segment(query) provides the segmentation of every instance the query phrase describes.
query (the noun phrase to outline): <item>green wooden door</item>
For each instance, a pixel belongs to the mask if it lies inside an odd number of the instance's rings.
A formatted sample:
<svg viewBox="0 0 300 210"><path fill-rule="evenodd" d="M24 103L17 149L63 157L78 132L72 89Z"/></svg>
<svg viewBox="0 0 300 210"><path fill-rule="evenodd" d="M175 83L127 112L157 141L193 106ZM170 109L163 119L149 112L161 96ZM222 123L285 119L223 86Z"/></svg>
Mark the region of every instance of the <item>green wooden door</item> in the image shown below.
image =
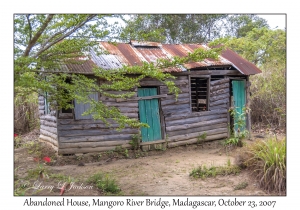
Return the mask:
<svg viewBox="0 0 300 210"><path fill-rule="evenodd" d="M161 139L161 128L159 110L158 99L149 99L145 100L139 100L138 105L139 103L139 111L140 121L144 123L146 123L151 127L149 128L141 128L142 140L142 142L147 142ZM138 88L138 97L158 95L157 94L157 88Z"/></svg>
<svg viewBox="0 0 300 210"><path fill-rule="evenodd" d="M233 99L234 107L237 114L236 115L234 118L234 130L237 131L238 129L238 127L240 127L240 131L243 131L245 127L246 122L245 121L245 116L242 115L243 111L244 106L245 108L246 101L245 80L232 80ZM238 126L240 125L245 125L243 126Z"/></svg>

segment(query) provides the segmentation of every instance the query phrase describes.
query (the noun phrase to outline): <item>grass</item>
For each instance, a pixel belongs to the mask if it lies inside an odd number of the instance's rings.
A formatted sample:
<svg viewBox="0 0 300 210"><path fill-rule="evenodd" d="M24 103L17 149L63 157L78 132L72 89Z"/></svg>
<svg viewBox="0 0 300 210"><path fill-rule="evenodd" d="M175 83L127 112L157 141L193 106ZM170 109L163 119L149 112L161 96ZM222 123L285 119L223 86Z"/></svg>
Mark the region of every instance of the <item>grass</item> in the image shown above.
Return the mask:
<svg viewBox="0 0 300 210"><path fill-rule="evenodd" d="M40 154L41 152L41 147L39 142L31 141L29 142L27 142L24 146L28 149L28 153L31 154Z"/></svg>
<svg viewBox="0 0 300 210"><path fill-rule="evenodd" d="M29 181L25 180L26 181L19 179L19 178L15 173L14 176L14 196L24 196L26 192L29 188L27 187L30 185ZM18 170L19 167L15 169L15 171Z"/></svg>
<svg viewBox="0 0 300 210"><path fill-rule="evenodd" d="M15 148L19 148L23 146L24 143L23 143L22 139L18 136L19 137L14 137L14 146Z"/></svg>
<svg viewBox="0 0 300 210"><path fill-rule="evenodd" d="M31 178L36 179L41 178L46 175L47 177L48 175L47 176L48 172L48 171L42 164L38 164L40 165L37 165L37 167L33 169L29 169L27 172L28 176L27 174L26 179L33 179Z"/></svg>
<svg viewBox="0 0 300 210"><path fill-rule="evenodd" d="M14 180L14 196L25 196L27 190L30 190L31 188L27 186L30 186L30 183L27 181L20 180L16 180L15 182Z"/></svg>
<svg viewBox="0 0 300 210"><path fill-rule="evenodd" d="M56 153L50 146L40 142L36 141L27 141L27 142L22 144L22 147L26 148L28 153L28 154L32 155L36 158L40 160L42 160L45 156L50 157L51 161L51 162L57 159L57 157Z"/></svg>
<svg viewBox="0 0 300 210"><path fill-rule="evenodd" d="M120 154L124 156L126 158L130 157L129 156L128 151L128 149L124 148L121 146L116 146L115 150L113 151L116 152L118 154Z"/></svg>
<svg viewBox="0 0 300 210"><path fill-rule="evenodd" d="M250 145L248 145L238 157L239 164L252 170L255 177L259 182L260 187L270 192L272 191L277 192L281 194L286 192L286 139L279 140L271 138L264 141L257 141Z"/></svg>
<svg viewBox="0 0 300 210"><path fill-rule="evenodd" d="M57 173L59 174L56 174L52 173L54 174L49 174L49 178L60 181L67 182L75 182L78 181L73 178L69 176L63 174Z"/></svg>
<svg viewBox="0 0 300 210"><path fill-rule="evenodd" d="M95 184L98 189L102 190L105 194L112 195L119 195L121 191L121 190L114 179L110 178L108 174L104 174L100 172L98 173L97 173L88 178L87 182L93 184Z"/></svg>
<svg viewBox="0 0 300 210"><path fill-rule="evenodd" d="M193 171L189 175L195 178L199 178L204 179L208 177L215 177L218 175L224 175L222 176L233 174L237 174L240 172L240 168L238 166L234 165L231 164L230 159L227 162L227 164L223 166L216 166L212 165L209 167L208 167L205 165L201 165L198 167L192 170Z"/></svg>
<svg viewBox="0 0 300 210"><path fill-rule="evenodd" d="M205 132L200 135L199 133L199 136L197 138L197 144L204 146L203 145L203 144L207 136L207 133Z"/></svg>

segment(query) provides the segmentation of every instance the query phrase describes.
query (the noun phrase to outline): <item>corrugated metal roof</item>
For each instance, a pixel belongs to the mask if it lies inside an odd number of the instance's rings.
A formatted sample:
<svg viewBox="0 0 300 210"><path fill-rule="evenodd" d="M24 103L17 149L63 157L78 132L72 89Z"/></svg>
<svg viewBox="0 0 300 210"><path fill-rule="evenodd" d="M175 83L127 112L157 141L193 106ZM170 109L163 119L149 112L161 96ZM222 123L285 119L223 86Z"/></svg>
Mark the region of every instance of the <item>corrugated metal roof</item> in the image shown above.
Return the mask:
<svg viewBox="0 0 300 210"><path fill-rule="evenodd" d="M235 68L239 70L244 74L247 75L251 75L261 73L262 71L252 63L246 60L239 55L233 51L229 49L227 49L222 52L222 57L230 61Z"/></svg>
<svg viewBox="0 0 300 210"><path fill-rule="evenodd" d="M89 74L93 73L92 69L95 64L100 67L107 70L112 69L120 68L124 65L133 66L138 65L142 65L142 62L156 62L157 59L161 58L166 59L170 59L174 56L184 57L198 48L209 49L206 45L200 44L162 44L154 42L142 42L132 41L128 44L123 43L113 44L106 42L101 42L99 46L111 54L104 54L98 55L92 50L90 54L90 59L83 64L67 64L67 67L71 72ZM206 59L200 62L191 62L179 68L172 68L164 69L165 72L179 72L186 71L186 69L195 69L204 67L221 66L225 66L232 65L243 74L248 75L256 74L261 72L255 65L241 57L232 50L227 49L223 51L218 60L210 59Z"/></svg>

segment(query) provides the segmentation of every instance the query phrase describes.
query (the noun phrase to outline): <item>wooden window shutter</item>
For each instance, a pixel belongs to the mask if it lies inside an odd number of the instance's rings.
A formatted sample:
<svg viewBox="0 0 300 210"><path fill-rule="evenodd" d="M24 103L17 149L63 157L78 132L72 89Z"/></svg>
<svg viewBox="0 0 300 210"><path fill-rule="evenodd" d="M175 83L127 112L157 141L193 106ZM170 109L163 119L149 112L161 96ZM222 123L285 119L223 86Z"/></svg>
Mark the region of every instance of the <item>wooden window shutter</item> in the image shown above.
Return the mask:
<svg viewBox="0 0 300 210"><path fill-rule="evenodd" d="M74 102L74 106L75 118L76 120L87 119L93 119L91 113L90 115L82 116L82 114L90 108L90 104L88 103L85 104L79 103L78 104L75 98ZM90 98L96 100L94 101L98 101L98 94L96 91L95 93L91 93L89 96Z"/></svg>

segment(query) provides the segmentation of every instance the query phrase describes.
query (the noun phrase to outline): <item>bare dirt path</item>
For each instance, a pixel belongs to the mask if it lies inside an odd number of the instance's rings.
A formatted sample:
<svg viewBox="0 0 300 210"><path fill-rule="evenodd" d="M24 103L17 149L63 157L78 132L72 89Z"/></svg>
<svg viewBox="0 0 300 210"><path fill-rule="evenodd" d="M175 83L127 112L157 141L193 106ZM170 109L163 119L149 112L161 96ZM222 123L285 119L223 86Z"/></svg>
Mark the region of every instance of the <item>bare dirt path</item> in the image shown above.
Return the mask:
<svg viewBox="0 0 300 210"><path fill-rule="evenodd" d="M78 166L79 161L78 158L73 158L71 165L61 165L47 166L51 173L58 174L63 174L66 176L70 176L83 181L92 175L98 172L104 172L109 174L109 176L114 178L120 187L124 195L155 195L159 196L176 195L184 195L189 196L196 195L241 195L245 196L250 195L271 195L258 188L258 185L251 178L245 169L239 175L218 176L214 178L196 179L189 176L190 172L200 165L213 166L221 166L229 163L234 164L234 155L237 151L236 149L227 155L218 142L206 144L204 147L193 145L175 148L164 151L157 151L144 157L125 159L109 159L109 161L92 162L86 161L83 166ZM36 167L32 157L23 149L17 149L15 152L15 168L19 168L15 173L20 177L24 177L27 170ZM88 190L78 190L67 192L66 195L100 195L96 189ZM234 187L243 182L247 182L248 186L244 189L234 191ZM59 192L51 192L44 190L37 195L59 195Z"/></svg>

